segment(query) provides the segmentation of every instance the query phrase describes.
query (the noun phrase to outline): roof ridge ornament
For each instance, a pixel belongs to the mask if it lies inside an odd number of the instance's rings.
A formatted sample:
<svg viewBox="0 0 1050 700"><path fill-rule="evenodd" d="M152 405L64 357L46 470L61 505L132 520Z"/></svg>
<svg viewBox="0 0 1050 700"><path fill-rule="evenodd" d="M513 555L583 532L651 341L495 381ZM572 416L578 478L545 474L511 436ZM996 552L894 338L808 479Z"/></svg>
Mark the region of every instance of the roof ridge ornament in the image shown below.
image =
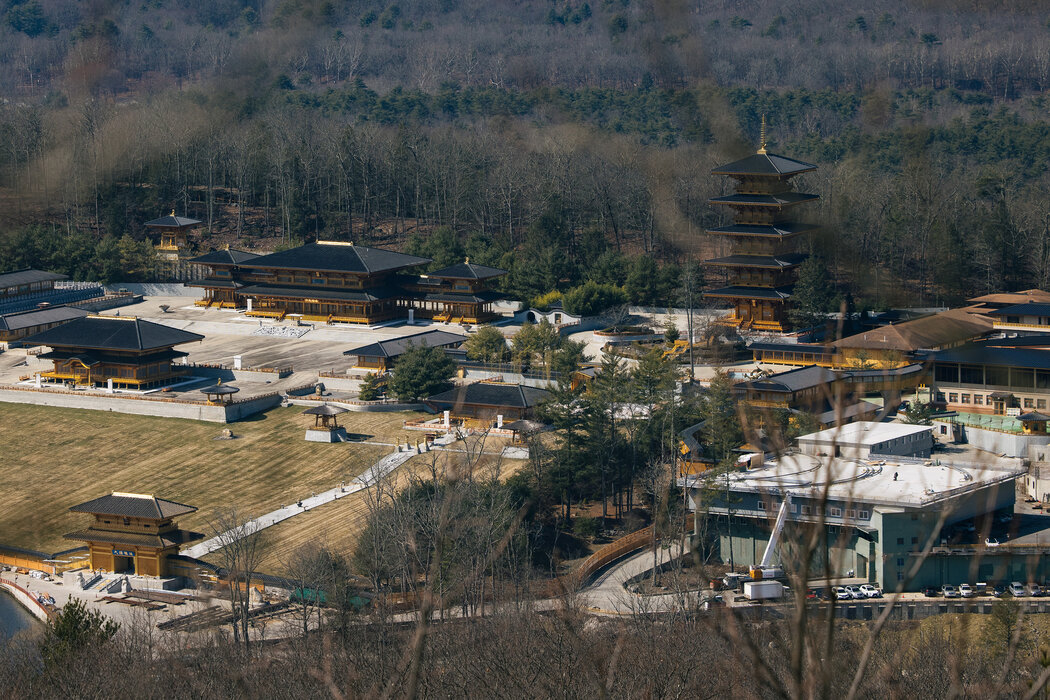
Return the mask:
<svg viewBox="0 0 1050 700"><path fill-rule="evenodd" d="M765 155L767 153L766 144L766 116L764 112L761 118L760 137L760 146L756 153Z"/></svg>
<svg viewBox="0 0 1050 700"><path fill-rule="evenodd" d="M174 207L171 211L170 215L171 217L175 217L176 215Z"/></svg>

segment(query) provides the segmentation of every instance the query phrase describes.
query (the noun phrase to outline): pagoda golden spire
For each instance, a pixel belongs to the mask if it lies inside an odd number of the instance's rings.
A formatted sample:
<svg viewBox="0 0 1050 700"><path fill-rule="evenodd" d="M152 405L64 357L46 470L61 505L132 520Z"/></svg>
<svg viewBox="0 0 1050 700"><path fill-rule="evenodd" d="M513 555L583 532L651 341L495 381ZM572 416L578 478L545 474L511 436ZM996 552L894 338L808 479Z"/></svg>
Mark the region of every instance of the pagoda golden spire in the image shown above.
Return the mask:
<svg viewBox="0 0 1050 700"><path fill-rule="evenodd" d="M761 118L760 141L760 146L756 153L760 154L767 154L766 145L766 117L764 113Z"/></svg>

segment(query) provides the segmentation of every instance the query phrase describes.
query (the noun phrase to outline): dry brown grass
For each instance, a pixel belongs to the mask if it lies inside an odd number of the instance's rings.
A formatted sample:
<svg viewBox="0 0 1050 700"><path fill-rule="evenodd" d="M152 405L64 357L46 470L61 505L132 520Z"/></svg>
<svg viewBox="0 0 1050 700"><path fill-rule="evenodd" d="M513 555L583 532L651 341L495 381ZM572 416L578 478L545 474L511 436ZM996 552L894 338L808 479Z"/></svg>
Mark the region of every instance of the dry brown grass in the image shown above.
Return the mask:
<svg viewBox="0 0 1050 700"><path fill-rule="evenodd" d="M0 493L4 496L0 516L0 543L51 552L77 545L61 536L87 524L87 516L67 512L69 507L113 491L149 493L199 507L199 511L180 520L181 525L207 533L208 518L222 507L234 506L243 514L259 515L358 475L392 448L376 445L307 443L303 438L308 419L300 408L274 409L251 420L230 425L237 440L215 440L224 426L196 421L136 416L105 412L0 403ZM404 419L420 415L413 413L347 413L340 422L351 432L370 436L369 441L390 442L408 435L401 427Z"/></svg>
<svg viewBox="0 0 1050 700"><path fill-rule="evenodd" d="M284 573L297 550L310 543L322 544L337 552L351 555L366 524L369 510L367 492L363 491L308 511L266 529L267 549L261 570L276 574ZM463 463L464 454L454 451L434 451L413 458L390 476L388 487L396 491L407 485L411 477L426 477L434 470L445 473ZM478 459L475 470L489 474L498 467L500 478L505 478L523 467L525 460L504 459L491 454L484 454ZM484 450L496 452L503 448L505 441L488 440ZM462 449L463 442L452 444L452 450Z"/></svg>

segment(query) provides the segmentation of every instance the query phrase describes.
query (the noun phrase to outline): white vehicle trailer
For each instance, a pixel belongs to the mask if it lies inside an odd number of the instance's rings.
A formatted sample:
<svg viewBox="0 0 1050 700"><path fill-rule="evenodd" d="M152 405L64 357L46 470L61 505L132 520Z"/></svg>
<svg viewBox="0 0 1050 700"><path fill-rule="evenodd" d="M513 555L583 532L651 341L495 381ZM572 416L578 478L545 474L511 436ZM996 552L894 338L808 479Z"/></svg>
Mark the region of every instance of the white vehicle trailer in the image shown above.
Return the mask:
<svg viewBox="0 0 1050 700"><path fill-rule="evenodd" d="M783 586L779 581L769 580L762 580L758 581L748 581L743 583L744 595L748 600L772 600L781 598L783 595Z"/></svg>

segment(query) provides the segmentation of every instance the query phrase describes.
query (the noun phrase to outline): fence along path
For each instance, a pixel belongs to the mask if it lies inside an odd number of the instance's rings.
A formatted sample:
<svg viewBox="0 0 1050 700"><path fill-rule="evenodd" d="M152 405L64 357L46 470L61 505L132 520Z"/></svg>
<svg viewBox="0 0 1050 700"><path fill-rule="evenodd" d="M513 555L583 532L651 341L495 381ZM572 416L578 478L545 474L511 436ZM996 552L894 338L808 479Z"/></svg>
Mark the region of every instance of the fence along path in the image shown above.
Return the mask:
<svg viewBox="0 0 1050 700"><path fill-rule="evenodd" d="M417 454L414 449L389 453L363 473L344 485L340 485L328 490L248 521L239 527L222 533L186 549L180 551L181 555L194 558L198 558L217 550L240 538L271 526L317 507L355 493L369 487L388 474L392 472ZM454 440L454 436L444 436L435 441L437 445Z"/></svg>

